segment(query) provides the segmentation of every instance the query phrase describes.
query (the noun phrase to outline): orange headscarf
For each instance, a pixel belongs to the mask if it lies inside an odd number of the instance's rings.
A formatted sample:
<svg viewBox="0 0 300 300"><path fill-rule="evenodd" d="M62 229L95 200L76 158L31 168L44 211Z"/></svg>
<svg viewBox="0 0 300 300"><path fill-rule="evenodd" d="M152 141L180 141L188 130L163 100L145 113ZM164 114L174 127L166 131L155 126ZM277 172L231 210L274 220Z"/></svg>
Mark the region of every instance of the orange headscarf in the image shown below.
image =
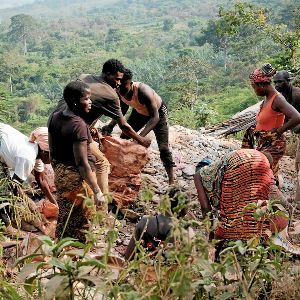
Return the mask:
<svg viewBox="0 0 300 300"><path fill-rule="evenodd" d="M29 142L33 143L36 142L43 151L48 151L49 153L48 135L48 128L46 127L38 127L31 133L29 138Z"/></svg>

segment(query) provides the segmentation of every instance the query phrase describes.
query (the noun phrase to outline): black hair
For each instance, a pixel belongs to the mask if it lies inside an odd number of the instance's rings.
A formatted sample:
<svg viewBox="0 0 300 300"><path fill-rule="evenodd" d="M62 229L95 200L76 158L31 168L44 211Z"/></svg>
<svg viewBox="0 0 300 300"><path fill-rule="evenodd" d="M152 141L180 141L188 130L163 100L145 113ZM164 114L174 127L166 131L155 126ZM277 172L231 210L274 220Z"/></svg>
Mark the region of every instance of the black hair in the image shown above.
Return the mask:
<svg viewBox="0 0 300 300"><path fill-rule="evenodd" d="M131 70L129 69L125 69L124 74L122 80L122 81L131 80L132 80L133 76L133 74Z"/></svg>
<svg viewBox="0 0 300 300"><path fill-rule="evenodd" d="M289 72L285 70L280 71L276 72L275 76L277 75L282 76L285 80L289 82L291 80Z"/></svg>
<svg viewBox="0 0 300 300"><path fill-rule="evenodd" d="M186 208L188 201L186 194L182 191L180 187L176 186L172 186L168 191L167 194L170 200L171 208L172 213L175 213L182 216L183 214L184 216L186 212Z"/></svg>
<svg viewBox="0 0 300 300"><path fill-rule="evenodd" d="M115 59L108 59L103 65L102 72L106 74L116 74L118 72L124 73L125 72L125 68L124 66L119 60Z"/></svg>
<svg viewBox="0 0 300 300"><path fill-rule="evenodd" d="M63 92L63 97L67 104L70 109L73 110L74 108L74 104L77 102L79 102L79 100L84 94L89 87L87 84L81 81L73 81L69 83L68 83Z"/></svg>

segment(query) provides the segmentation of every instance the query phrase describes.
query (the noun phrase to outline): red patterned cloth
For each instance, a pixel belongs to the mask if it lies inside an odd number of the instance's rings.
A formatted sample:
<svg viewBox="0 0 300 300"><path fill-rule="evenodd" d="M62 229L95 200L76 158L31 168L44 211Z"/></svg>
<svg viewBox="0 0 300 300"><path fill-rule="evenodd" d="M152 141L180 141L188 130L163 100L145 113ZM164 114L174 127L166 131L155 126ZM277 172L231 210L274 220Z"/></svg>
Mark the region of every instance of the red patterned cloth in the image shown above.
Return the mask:
<svg viewBox="0 0 300 300"><path fill-rule="evenodd" d="M265 83L263 82L270 83L272 80L272 78L276 71L270 64L265 64L260 68L258 68L253 71L250 75L249 77L251 81L251 82L256 83Z"/></svg>
<svg viewBox="0 0 300 300"><path fill-rule="evenodd" d="M260 217L258 220L254 218L254 213L257 208L250 206L261 201L261 207L266 206L271 199L277 198L274 192L279 190L275 185L274 176L268 160L265 155L256 150L250 149L240 149L231 153L220 162L218 167L211 165L203 168L199 171L201 176L203 186L218 219L217 226L215 233L217 238L234 239L239 239L246 240L256 236L261 237L267 237L273 227L270 226L270 222L278 228L282 229L281 219L277 227L277 219L271 221L265 216Z"/></svg>

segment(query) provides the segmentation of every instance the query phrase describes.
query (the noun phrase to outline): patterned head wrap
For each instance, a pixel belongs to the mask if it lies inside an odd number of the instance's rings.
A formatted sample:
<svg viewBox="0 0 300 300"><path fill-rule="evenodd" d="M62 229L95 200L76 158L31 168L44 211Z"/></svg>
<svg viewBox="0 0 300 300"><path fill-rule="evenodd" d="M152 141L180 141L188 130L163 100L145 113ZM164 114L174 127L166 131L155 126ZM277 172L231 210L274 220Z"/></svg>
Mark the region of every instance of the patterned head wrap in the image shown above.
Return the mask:
<svg viewBox="0 0 300 300"><path fill-rule="evenodd" d="M46 127L38 127L31 133L29 138L29 142L33 143L36 142L43 151L48 151L49 153L48 135L48 128Z"/></svg>
<svg viewBox="0 0 300 300"><path fill-rule="evenodd" d="M270 83L274 74L276 73L276 71L272 66L272 65L268 63L266 64L265 64L260 68L255 69L250 75L249 77L252 83Z"/></svg>

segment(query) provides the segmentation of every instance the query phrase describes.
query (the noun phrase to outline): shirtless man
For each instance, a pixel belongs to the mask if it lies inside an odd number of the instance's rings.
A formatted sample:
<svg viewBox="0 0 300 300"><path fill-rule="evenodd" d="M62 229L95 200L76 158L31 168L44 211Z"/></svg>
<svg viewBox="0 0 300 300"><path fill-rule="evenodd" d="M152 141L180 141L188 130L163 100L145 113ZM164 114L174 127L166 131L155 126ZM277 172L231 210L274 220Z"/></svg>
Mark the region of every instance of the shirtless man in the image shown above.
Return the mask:
<svg viewBox="0 0 300 300"><path fill-rule="evenodd" d="M172 154L169 148L169 131L167 117L167 107L158 94L148 85L140 82L132 82L133 74L129 69L126 69L119 88L119 95L121 102L122 113L125 115L130 105L133 109L132 112L128 119L128 124L137 132L142 129L139 136L146 137L151 130L154 131L160 153L160 157L167 173L169 184L174 184L174 168L175 164L173 160ZM114 119L110 123L102 128L102 134L110 134L117 123ZM126 138L126 133L122 133L121 137Z"/></svg>

